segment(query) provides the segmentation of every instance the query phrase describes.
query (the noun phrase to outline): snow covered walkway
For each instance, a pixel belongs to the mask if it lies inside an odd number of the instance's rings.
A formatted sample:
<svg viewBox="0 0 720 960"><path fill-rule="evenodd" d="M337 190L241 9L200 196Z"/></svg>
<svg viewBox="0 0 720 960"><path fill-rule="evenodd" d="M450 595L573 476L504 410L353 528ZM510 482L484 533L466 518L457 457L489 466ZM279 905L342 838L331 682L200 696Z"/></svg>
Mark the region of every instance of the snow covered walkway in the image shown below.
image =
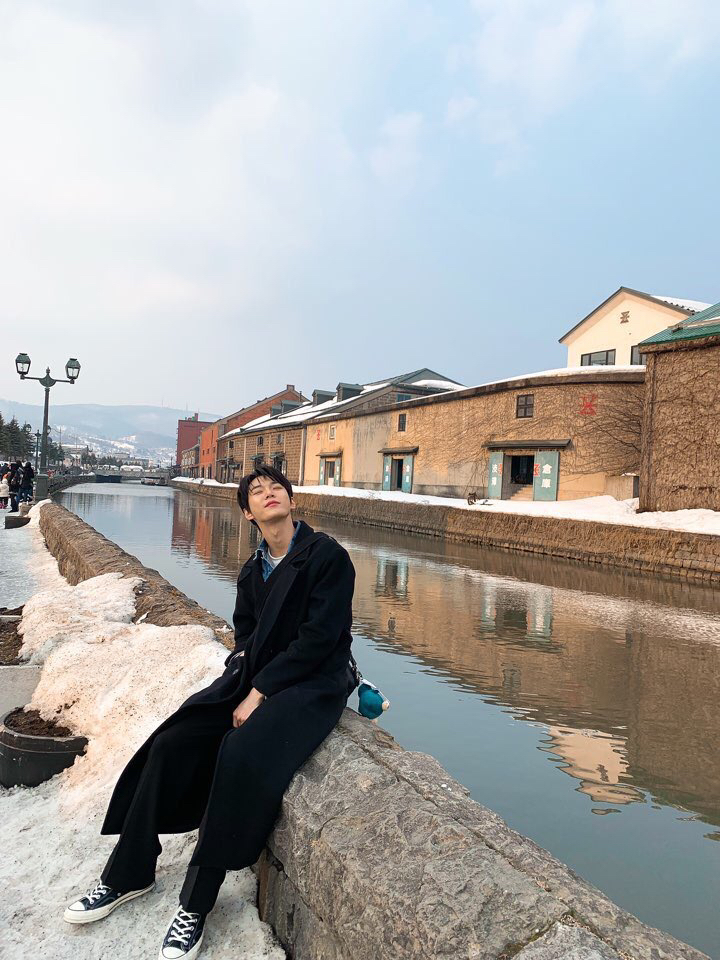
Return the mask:
<svg viewBox="0 0 720 960"><path fill-rule="evenodd" d="M115 839L98 834L112 788L124 764L159 722L193 692L202 687L221 671L226 651L203 626L162 627L131 621L135 613L134 580L113 572L70 587L59 574L37 528L37 506L32 525L5 534L0 542L3 569L13 574L0 583L0 606L26 602L21 628L24 657L42 666L42 674L31 703L44 717L55 717L90 740L86 753L69 769L35 789L0 790L0 927L3 931L1 955L9 960L38 956L61 960L154 960L173 910L196 835L164 836L155 890L96 924L72 928L61 919L64 906L98 877ZM254 907L256 883L251 870L229 873L208 925L202 957L208 960L281 960L285 955ZM28 588L42 577L47 588L27 599Z"/></svg>

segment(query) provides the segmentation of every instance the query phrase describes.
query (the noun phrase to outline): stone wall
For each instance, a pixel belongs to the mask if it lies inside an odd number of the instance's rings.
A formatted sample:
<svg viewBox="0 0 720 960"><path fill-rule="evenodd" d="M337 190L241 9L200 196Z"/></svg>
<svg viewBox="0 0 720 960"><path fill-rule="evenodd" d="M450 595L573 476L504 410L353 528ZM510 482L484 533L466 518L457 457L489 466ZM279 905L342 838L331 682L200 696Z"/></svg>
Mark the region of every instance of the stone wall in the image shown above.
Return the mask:
<svg viewBox="0 0 720 960"><path fill-rule="evenodd" d="M309 493L300 488L293 491L300 514L330 517L340 520L520 552L568 559L582 563L625 568L649 574L716 583L720 581L720 537L696 533L625 525L506 513L484 510L472 511L450 506ZM236 488L179 483L178 487L203 496L219 497L231 501L236 500Z"/></svg>
<svg viewBox="0 0 720 960"><path fill-rule="evenodd" d="M708 960L702 953L640 922L531 841L510 829L499 816L481 805L430 756L403 750L385 731L347 709L337 728L297 773L284 796L281 814L257 865L260 909L294 960L356 960L361 957L401 960L510 960ZM40 528L61 569L72 583L117 570L145 580L138 594L137 616L161 625L199 623L213 627L220 640L229 646L228 628L141 563L57 504L42 507Z"/></svg>
<svg viewBox="0 0 720 960"><path fill-rule="evenodd" d="M48 493L50 496L64 489L82 483L93 482L93 478L86 476L52 476L48 482Z"/></svg>
<svg viewBox="0 0 720 960"><path fill-rule="evenodd" d="M162 626L169 626L196 623L211 627L224 645L232 649L231 631L227 623L219 617L214 616L169 583L156 571L144 566L140 561L60 505L52 503L42 507L40 515L40 528L49 549L57 561L61 573L72 585L105 573L120 571L129 576L136 576L144 579L144 585L136 591L136 620L145 617L145 621Z"/></svg>
<svg viewBox="0 0 720 960"><path fill-rule="evenodd" d="M645 399L643 430L644 439L640 483L640 509L645 510L672 510L690 508L720 509L720 420L717 415L720 398L720 338L716 337L647 346L647 389Z"/></svg>

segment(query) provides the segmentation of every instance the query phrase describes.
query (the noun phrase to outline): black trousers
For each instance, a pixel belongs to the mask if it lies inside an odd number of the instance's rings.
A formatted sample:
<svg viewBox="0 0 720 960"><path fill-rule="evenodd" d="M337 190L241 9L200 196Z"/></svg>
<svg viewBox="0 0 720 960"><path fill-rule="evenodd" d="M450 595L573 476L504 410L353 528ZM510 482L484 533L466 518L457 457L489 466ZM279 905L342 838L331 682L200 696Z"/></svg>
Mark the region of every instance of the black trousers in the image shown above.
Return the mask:
<svg viewBox="0 0 720 960"><path fill-rule="evenodd" d="M176 806L189 786L206 780L210 784L220 745L224 736L232 727L233 704L210 705L206 710L188 717L157 735L153 743L118 840L101 875L102 881L115 889L123 891L141 889L154 881L157 859L162 849L158 836L157 824L160 811L167 811ZM209 867L189 867L179 897L181 906L189 911L205 914L212 910L226 874L226 870ZM199 829L202 833L205 822L204 817Z"/></svg>

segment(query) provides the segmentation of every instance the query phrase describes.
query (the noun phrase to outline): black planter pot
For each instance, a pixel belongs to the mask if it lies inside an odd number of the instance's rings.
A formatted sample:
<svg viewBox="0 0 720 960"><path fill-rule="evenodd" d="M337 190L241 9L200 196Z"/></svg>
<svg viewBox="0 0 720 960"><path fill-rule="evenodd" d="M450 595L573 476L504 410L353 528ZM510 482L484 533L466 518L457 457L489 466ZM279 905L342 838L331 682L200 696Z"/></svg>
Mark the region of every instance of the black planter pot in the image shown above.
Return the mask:
<svg viewBox="0 0 720 960"><path fill-rule="evenodd" d="M74 736L63 737L39 736L16 732L5 724L6 717L13 711L9 711L0 720L0 784L5 787L22 786L36 786L72 765L77 756L83 753L88 742L86 738Z"/></svg>

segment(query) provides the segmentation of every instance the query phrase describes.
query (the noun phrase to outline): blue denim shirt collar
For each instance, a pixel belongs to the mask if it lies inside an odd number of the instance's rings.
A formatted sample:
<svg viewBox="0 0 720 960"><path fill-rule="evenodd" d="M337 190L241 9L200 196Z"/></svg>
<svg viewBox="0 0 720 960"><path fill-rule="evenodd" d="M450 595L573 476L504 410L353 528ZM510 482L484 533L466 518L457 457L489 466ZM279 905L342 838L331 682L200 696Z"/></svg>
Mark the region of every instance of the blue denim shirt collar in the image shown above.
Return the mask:
<svg viewBox="0 0 720 960"><path fill-rule="evenodd" d="M262 560L262 570L263 580L266 581L275 569L268 560L269 548L264 537L260 543L256 551L256 556L260 556ZM299 528L299 522L294 521L294 532L288 548L288 553L293 549Z"/></svg>

